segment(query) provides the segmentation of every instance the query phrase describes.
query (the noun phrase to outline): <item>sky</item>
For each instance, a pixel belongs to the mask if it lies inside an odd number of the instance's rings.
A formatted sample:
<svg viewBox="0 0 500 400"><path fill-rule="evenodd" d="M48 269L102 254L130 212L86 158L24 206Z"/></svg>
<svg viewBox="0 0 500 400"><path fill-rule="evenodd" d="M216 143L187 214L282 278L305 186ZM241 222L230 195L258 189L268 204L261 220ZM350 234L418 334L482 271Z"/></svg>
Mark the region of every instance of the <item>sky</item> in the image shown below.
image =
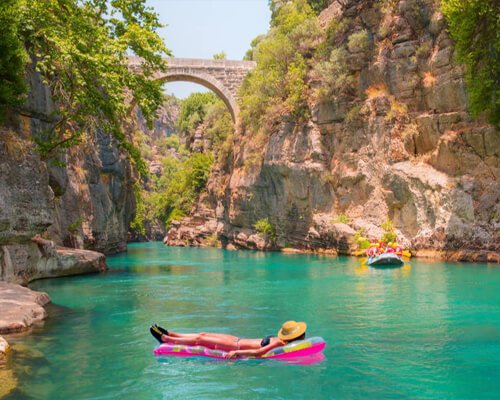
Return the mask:
<svg viewBox="0 0 500 400"><path fill-rule="evenodd" d="M172 52L174 57L197 58L207 58L212 59L214 54L222 52L226 53L228 59L241 60L250 46L251 40L260 34L266 33L269 27L270 13L267 0L147 0L147 5L154 8L159 15L160 21L167 26L159 31L160 36L165 40L166 45ZM178 98L185 98L192 92L205 90L202 86L185 82L172 82L165 85L166 92L175 94Z"/></svg>

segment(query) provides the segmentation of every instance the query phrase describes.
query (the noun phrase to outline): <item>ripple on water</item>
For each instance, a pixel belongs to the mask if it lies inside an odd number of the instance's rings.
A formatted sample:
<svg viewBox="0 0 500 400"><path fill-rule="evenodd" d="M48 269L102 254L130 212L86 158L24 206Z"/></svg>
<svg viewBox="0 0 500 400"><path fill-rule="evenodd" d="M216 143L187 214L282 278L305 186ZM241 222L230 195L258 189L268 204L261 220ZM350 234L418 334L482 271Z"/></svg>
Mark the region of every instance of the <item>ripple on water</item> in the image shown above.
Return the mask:
<svg viewBox="0 0 500 400"><path fill-rule="evenodd" d="M492 399L500 392L500 334L500 269L479 264L413 263L400 269L380 270L361 266L351 258L248 252L229 252L224 250L167 248L159 243L131 245L128 253L109 257L110 273L33 282L34 289L47 291L58 308L51 309L49 321L31 336L15 339L13 357L17 361L9 366L19 384L13 398L60 399L114 399L118 398L211 399L305 399L362 399L441 398ZM305 366L267 360L244 361L166 358L157 360L151 353L156 344L148 332L149 324L156 322L178 331L213 331L251 337L275 334L282 322L289 319L308 321L310 335L323 336L328 343L323 363Z"/></svg>

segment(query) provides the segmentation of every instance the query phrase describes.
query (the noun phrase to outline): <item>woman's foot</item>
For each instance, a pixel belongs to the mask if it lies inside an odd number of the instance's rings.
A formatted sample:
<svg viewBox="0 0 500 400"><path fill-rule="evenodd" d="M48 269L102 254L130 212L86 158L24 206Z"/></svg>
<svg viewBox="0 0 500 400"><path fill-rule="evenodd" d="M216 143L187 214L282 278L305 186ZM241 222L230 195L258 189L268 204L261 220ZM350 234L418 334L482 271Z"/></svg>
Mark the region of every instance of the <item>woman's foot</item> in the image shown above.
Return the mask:
<svg viewBox="0 0 500 400"><path fill-rule="evenodd" d="M159 331L168 336L169 334L168 330L165 329L161 327L156 324L154 324L154 325Z"/></svg>
<svg viewBox="0 0 500 400"><path fill-rule="evenodd" d="M163 342L161 338L163 334L155 325L152 325L150 328L150 332L155 339L159 341L159 343L163 343Z"/></svg>

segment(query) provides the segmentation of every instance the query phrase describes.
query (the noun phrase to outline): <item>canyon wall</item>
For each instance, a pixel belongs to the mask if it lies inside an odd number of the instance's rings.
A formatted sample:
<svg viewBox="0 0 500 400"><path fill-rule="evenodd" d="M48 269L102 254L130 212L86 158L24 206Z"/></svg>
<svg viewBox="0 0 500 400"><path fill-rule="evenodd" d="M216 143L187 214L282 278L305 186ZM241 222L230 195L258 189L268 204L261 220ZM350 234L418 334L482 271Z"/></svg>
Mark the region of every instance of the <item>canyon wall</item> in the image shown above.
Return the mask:
<svg viewBox="0 0 500 400"><path fill-rule="evenodd" d="M381 234L380 226L388 217L394 222L400 241L421 256L431 255L451 259L488 260L499 261L500 195L499 172L500 133L481 118L473 119L468 111L463 67L455 63L453 43L446 30L446 23L435 1L402 1L386 8L376 1L335 1L319 16L325 30L333 23L346 23L345 42L349 72L354 78L356 95L352 98L339 98L310 104L311 116L305 123L286 115L268 133L261 150L262 160L257 165L251 162L255 133L243 130L235 137L233 162L228 173L216 168L208 185L208 191L201 199L191 217L175 223L165 239L168 245L210 245L216 240L224 246L242 248L277 249L290 247L310 251L353 252L353 233L360 229L373 238ZM272 237L256 233L254 226L257 221L267 218L277 232ZM366 37L366 43L358 44L350 38L361 33Z"/></svg>
<svg viewBox="0 0 500 400"><path fill-rule="evenodd" d="M123 151L118 148L110 136L100 132L79 146L70 148L55 159L45 161L41 159L33 139L40 136L54 124L54 107L48 91L36 73L29 72L30 92L21 112L9 114L9 120L0 129L0 279L14 282L25 283L36 278L102 270L105 266L104 256L98 252L109 254L125 250L129 223L135 210L135 204L131 166ZM90 251L73 251L62 246Z"/></svg>

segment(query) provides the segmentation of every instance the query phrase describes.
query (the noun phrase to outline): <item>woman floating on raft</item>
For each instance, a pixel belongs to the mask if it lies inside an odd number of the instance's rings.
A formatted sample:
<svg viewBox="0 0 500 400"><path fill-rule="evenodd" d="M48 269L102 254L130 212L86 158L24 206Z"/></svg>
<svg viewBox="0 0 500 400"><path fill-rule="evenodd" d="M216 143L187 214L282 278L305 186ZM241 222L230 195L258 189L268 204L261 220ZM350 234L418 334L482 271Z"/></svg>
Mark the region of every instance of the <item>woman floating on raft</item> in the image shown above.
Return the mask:
<svg viewBox="0 0 500 400"><path fill-rule="evenodd" d="M234 358L240 356L246 356L259 357L278 347L284 346L292 342L305 339L305 334L307 327L305 322L288 321L283 324L276 337L272 336L267 336L261 339L253 339L241 338L227 334L211 333L204 332L188 334L169 331L155 324L150 327L151 334L161 343L169 343L190 346L203 346L210 349L221 350L227 352L226 358Z"/></svg>

